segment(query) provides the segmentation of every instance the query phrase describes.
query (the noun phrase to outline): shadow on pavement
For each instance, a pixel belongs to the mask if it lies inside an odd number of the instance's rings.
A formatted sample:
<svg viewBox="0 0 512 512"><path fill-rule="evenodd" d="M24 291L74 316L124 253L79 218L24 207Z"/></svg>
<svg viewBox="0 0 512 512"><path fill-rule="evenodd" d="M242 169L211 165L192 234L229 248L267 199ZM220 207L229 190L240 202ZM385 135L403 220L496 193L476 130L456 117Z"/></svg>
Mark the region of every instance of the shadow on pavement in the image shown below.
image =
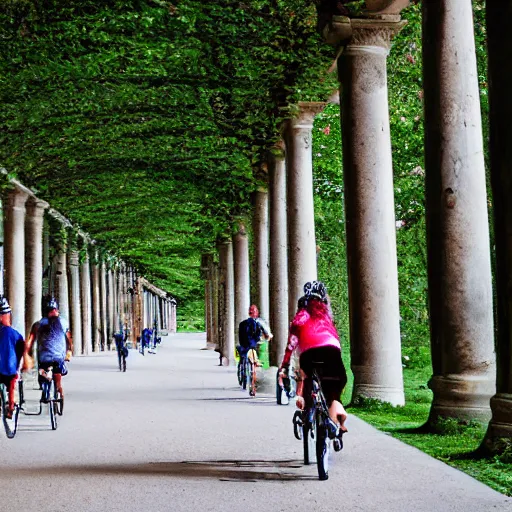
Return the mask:
<svg viewBox="0 0 512 512"><path fill-rule="evenodd" d="M236 460L219 460L215 461L197 461L165 462L119 465L88 465L18 468L12 468L0 471L0 475L8 470L10 476L24 474L40 475L43 471L46 476L50 475L61 476L69 476L73 474L108 475L128 475L161 476L183 478L198 478L217 479L221 481L251 482L264 481L275 481L279 482L303 480L318 480L317 476L303 475L287 471L288 470L302 468L302 462L295 460L284 460L272 461L256 460L252 461Z"/></svg>

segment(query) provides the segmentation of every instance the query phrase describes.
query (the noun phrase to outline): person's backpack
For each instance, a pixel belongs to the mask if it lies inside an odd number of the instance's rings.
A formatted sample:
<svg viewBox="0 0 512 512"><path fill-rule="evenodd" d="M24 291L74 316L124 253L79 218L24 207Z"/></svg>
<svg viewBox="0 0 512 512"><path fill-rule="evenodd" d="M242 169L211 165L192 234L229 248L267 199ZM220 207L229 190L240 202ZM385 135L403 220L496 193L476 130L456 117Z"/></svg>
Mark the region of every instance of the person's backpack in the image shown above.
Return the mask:
<svg viewBox="0 0 512 512"><path fill-rule="evenodd" d="M260 324L254 318L250 317L239 324L239 341L241 346L245 348L255 346L260 339L262 331Z"/></svg>

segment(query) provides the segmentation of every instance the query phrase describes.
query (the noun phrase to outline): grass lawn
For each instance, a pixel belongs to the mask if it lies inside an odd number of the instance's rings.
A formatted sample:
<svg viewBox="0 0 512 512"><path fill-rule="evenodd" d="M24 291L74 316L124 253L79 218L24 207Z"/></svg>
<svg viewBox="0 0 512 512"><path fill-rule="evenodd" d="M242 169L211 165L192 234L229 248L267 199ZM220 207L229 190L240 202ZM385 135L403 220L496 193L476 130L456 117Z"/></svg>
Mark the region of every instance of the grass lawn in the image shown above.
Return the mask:
<svg viewBox="0 0 512 512"><path fill-rule="evenodd" d="M397 407L372 401L365 402L360 406L350 407L349 411L374 426L442 461L463 471L503 494L512 496L512 449L498 457L484 459L475 457L472 452L478 448L485 434L486 427L478 424L462 425L456 421L448 420L441 422L439 426L439 434L419 432L415 429L424 425L428 417L432 396L427 384L432 369L428 368L404 368L404 379L406 402L405 407ZM351 389L350 381L347 388Z"/></svg>

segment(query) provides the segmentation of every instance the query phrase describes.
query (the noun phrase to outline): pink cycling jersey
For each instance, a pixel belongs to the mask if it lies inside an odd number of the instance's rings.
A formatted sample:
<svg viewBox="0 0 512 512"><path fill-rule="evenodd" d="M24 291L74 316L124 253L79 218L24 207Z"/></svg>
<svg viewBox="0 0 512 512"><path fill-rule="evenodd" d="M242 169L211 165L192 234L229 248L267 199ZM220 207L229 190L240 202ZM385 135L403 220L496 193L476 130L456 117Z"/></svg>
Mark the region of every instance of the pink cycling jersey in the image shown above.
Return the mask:
<svg viewBox="0 0 512 512"><path fill-rule="evenodd" d="M300 355L310 349L322 347L331 346L341 349L338 333L332 319L327 306L316 308L314 317L305 309L298 311L293 320L289 331L288 341L282 365L289 364L292 353L296 348Z"/></svg>

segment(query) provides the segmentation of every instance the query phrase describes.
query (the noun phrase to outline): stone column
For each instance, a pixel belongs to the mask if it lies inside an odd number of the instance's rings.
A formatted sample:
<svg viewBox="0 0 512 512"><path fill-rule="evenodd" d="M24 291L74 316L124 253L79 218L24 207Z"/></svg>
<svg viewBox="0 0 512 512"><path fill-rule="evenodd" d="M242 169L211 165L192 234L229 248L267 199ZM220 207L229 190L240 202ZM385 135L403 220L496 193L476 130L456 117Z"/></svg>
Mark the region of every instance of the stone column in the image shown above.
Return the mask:
<svg viewBox="0 0 512 512"><path fill-rule="evenodd" d="M56 249L56 253L54 257L55 273L55 296L58 302L60 316L68 322L70 326L69 290L67 262L67 254L68 234L66 229L62 225L58 228L62 230Z"/></svg>
<svg viewBox="0 0 512 512"><path fill-rule="evenodd" d="M84 355L87 355L92 352L92 303L90 261L86 243L84 240L84 246L82 250L80 269L80 280L81 302L82 334L82 350Z"/></svg>
<svg viewBox="0 0 512 512"><path fill-rule="evenodd" d="M287 216L286 205L286 184L285 147L283 141L274 149L274 155L270 162L269 173L270 244L270 314L269 318L271 330L274 336L270 343L269 350L270 366L278 366L281 362L287 342L289 321L288 298L287 230L286 223Z"/></svg>
<svg viewBox="0 0 512 512"><path fill-rule="evenodd" d="M211 287L210 264L211 254L203 254L201 258L201 276L204 282L204 286L205 322L206 340L207 346L210 346L212 342L212 332L211 303Z"/></svg>
<svg viewBox="0 0 512 512"><path fill-rule="evenodd" d="M26 290L25 337L29 334L33 324L41 319L42 313L41 308L43 268L43 236L44 214L49 205L45 202L32 197L27 200L26 207L25 234L26 238L25 264L26 272Z"/></svg>
<svg viewBox="0 0 512 512"><path fill-rule="evenodd" d="M211 273L212 277L212 343L214 347L217 347L219 343L219 276L218 263L212 261Z"/></svg>
<svg viewBox="0 0 512 512"><path fill-rule="evenodd" d="M317 279L316 245L314 215L312 155L312 129L315 115L324 108L325 103L307 102L300 102L298 116L288 121L285 132L287 167L287 226L288 246L289 320L294 317L298 300L303 294L303 287L306 282Z"/></svg>
<svg viewBox="0 0 512 512"><path fill-rule="evenodd" d="M253 200L253 232L254 254L254 270L255 304L259 307L260 316L267 321L269 321L269 234L268 211L268 192L264 189L260 189L254 193Z"/></svg>
<svg viewBox="0 0 512 512"><path fill-rule="evenodd" d="M92 320L93 336L92 340L93 344L93 350L96 352L100 350L101 344L101 307L100 288L99 265L99 260L97 248L93 248L91 258L91 273L92 295Z"/></svg>
<svg viewBox="0 0 512 512"><path fill-rule="evenodd" d="M221 330L222 336L220 342L223 357L228 365L235 365L235 304L234 281L233 254L233 244L229 241L225 241L218 244L219 256L220 289L219 293L222 293L222 308L221 317L222 323Z"/></svg>
<svg viewBox="0 0 512 512"><path fill-rule="evenodd" d="M70 278L70 292L71 302L70 306L71 316L71 320L70 327L73 340L73 355L81 355L83 350L82 339L82 326L81 303L80 277L79 272L79 254L75 239L70 244L69 256Z"/></svg>
<svg viewBox="0 0 512 512"><path fill-rule="evenodd" d="M118 279L118 290L117 294L118 298L119 318L119 324L124 326L125 321L124 310L124 265L122 262L119 266Z"/></svg>
<svg viewBox="0 0 512 512"><path fill-rule="evenodd" d="M101 324L101 349L106 351L107 346L110 342L108 335L108 324L107 301L107 275L105 259L102 256L99 263L100 291L100 302L101 310L100 308Z"/></svg>
<svg viewBox="0 0 512 512"><path fill-rule="evenodd" d="M130 340L132 343L134 347L137 340L137 328L138 310L136 290L136 277L134 268L130 266L129 271L129 280L128 285L129 289L128 294L129 311L130 333Z"/></svg>
<svg viewBox="0 0 512 512"><path fill-rule="evenodd" d="M495 392L495 359L493 337L493 312L486 188L478 78L474 38L472 3L456 0L440 0L436 2L423 2L423 62L424 68L426 200L428 268L433 376L429 384L434 394L430 418L431 425L440 416L468 419L490 419L489 399Z"/></svg>
<svg viewBox="0 0 512 512"><path fill-rule="evenodd" d="M140 278L136 274L135 279L135 285L136 293L135 297L136 305L136 320L135 331L134 335L135 341L139 335L140 337L143 327L144 310L143 301L143 293Z"/></svg>
<svg viewBox="0 0 512 512"><path fill-rule="evenodd" d="M233 237L234 278L235 306L235 343L238 336L238 324L248 317L248 311L250 304L250 289L249 266L249 249L247 232L243 223L239 223L237 231Z"/></svg>
<svg viewBox="0 0 512 512"><path fill-rule="evenodd" d="M109 327L108 332L108 336L111 340L113 335L116 331L115 316L115 311L114 307L115 303L114 284L113 273L112 268L113 267L109 266L107 277L108 295L107 299L108 315L108 325Z"/></svg>
<svg viewBox="0 0 512 512"><path fill-rule="evenodd" d="M12 310L12 327L22 334L25 332L25 215L26 211L25 206L29 194L17 188L8 192L4 213L5 249L4 255L5 261L5 284L4 289Z"/></svg>
<svg viewBox="0 0 512 512"><path fill-rule="evenodd" d="M510 20L512 15L512 0L487 2L488 65L490 114L490 165L493 200L495 247L496 252L497 332L496 346L497 354L497 393L491 400L492 417L484 443L485 447L491 452L502 452L511 443L512 435L512 366L511 362L512 348L512 240L512 204L510 200L512 189L512 147L511 143L512 129L510 122L512 114L512 100L508 85L512 75L512 71L506 63L512 58L512 33L504 20Z"/></svg>
<svg viewBox="0 0 512 512"><path fill-rule="evenodd" d="M396 405L404 405L401 350L399 305L392 159L389 120L386 60L391 44L391 37L403 27L400 21L363 20L351 19L353 35L338 61L339 78L342 85L341 102L348 267L351 347L351 363L354 376L354 397L361 396L376 399Z"/></svg>
<svg viewBox="0 0 512 512"><path fill-rule="evenodd" d="M114 332L120 330L119 301L119 279L118 268L117 266L112 269L113 281L113 286L112 288L114 305L113 303L114 328Z"/></svg>

